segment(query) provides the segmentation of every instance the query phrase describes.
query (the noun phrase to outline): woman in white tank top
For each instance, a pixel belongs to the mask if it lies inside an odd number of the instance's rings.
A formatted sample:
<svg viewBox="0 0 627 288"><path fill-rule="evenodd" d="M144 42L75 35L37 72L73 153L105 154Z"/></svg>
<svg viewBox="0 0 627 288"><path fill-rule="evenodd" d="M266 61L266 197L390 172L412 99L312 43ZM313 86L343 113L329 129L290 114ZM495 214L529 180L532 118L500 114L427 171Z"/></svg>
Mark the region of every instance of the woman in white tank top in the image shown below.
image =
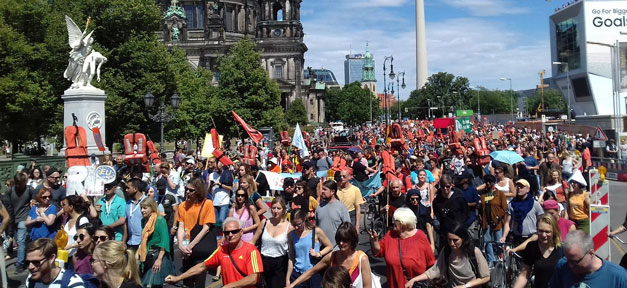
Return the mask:
<svg viewBox="0 0 627 288"><path fill-rule="evenodd" d="M261 221L253 238L251 243L256 243L259 239L261 243L260 253L261 253L264 270L262 277L266 283L266 287L286 287L286 281L288 258L288 234L293 228L286 219L286 207L285 200L281 197L275 197L272 202L271 211L273 216Z"/></svg>
<svg viewBox="0 0 627 288"><path fill-rule="evenodd" d="M497 167L493 169L496 177L496 182L493 186L498 190L504 192L505 195L508 202L516 195L516 189L514 184L512 180L504 175L504 168L502 167Z"/></svg>

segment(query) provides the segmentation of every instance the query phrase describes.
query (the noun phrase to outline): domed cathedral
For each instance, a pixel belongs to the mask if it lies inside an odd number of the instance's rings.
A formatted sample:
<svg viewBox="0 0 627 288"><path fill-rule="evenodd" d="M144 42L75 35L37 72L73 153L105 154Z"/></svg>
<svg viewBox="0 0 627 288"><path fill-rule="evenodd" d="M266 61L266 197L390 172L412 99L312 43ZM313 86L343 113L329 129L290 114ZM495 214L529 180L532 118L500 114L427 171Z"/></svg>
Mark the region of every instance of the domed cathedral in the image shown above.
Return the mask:
<svg viewBox="0 0 627 288"><path fill-rule="evenodd" d="M185 51L190 64L195 67L203 67L215 72L217 71L217 59L222 56L238 41L247 37L255 40L262 54L262 65L272 79L278 82L281 92L281 105L285 110L296 98L301 98L305 104L311 122L324 122L323 103L324 99L311 83L303 78L304 57L307 47L303 41L303 29L300 19L300 8L302 0L161 0L159 4L163 12L163 30L158 34L167 46L177 46ZM215 73L215 84L219 82L219 73Z"/></svg>

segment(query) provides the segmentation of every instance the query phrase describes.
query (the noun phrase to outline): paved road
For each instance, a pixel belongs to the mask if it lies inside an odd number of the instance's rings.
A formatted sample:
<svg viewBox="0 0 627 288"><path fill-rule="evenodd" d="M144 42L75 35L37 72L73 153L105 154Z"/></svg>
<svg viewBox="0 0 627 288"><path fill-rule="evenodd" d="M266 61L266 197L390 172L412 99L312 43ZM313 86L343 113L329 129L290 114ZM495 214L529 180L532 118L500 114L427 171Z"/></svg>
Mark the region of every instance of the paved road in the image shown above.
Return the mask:
<svg viewBox="0 0 627 288"><path fill-rule="evenodd" d="M625 220L625 216L627 213L627 183L624 182L610 181L610 206L611 228L612 230L621 225L622 225ZM620 251L613 243L611 246L611 262L618 264L623 256ZM627 242L627 233L624 233L618 236L623 240ZM627 250L627 246L623 244L623 248Z"/></svg>

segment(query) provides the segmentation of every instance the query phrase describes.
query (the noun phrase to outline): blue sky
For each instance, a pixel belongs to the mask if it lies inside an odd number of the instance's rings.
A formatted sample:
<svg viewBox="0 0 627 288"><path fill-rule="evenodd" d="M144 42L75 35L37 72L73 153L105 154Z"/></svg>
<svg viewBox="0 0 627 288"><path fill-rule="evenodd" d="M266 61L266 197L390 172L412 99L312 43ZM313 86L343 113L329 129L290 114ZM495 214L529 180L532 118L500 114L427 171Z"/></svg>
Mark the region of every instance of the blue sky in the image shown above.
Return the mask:
<svg viewBox="0 0 627 288"><path fill-rule="evenodd" d="M549 32L549 15L568 1L556 0L548 2L544 0L425 0L428 65L429 74L444 72L469 78L471 86L481 86L491 89L509 89L509 82L499 81L501 77L512 78L513 89L530 89L539 83L539 72L545 69L547 78L551 75ZM401 98L406 98L415 87L415 0L303 0L301 7L301 19L305 33L305 42L309 49L305 56L305 67L324 68L332 70L342 85L344 80L343 60L348 52L363 53L367 42L374 56L379 90L383 89L382 65L384 56L393 54L395 72L405 71L407 88L401 91Z"/></svg>

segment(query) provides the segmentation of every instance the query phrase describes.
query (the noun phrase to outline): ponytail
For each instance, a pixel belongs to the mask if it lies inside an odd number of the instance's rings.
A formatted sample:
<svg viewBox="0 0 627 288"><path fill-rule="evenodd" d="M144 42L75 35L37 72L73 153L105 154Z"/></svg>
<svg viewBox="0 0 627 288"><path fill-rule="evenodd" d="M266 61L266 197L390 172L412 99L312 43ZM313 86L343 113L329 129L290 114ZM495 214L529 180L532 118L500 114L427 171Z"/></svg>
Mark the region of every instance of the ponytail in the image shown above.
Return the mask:
<svg viewBox="0 0 627 288"><path fill-rule="evenodd" d="M125 280L131 280L136 283L136 284L141 285L141 281L139 275L139 265L135 257L135 253L134 251L130 249L126 249L125 252L126 264L124 268L123 267L122 276L123 274Z"/></svg>

